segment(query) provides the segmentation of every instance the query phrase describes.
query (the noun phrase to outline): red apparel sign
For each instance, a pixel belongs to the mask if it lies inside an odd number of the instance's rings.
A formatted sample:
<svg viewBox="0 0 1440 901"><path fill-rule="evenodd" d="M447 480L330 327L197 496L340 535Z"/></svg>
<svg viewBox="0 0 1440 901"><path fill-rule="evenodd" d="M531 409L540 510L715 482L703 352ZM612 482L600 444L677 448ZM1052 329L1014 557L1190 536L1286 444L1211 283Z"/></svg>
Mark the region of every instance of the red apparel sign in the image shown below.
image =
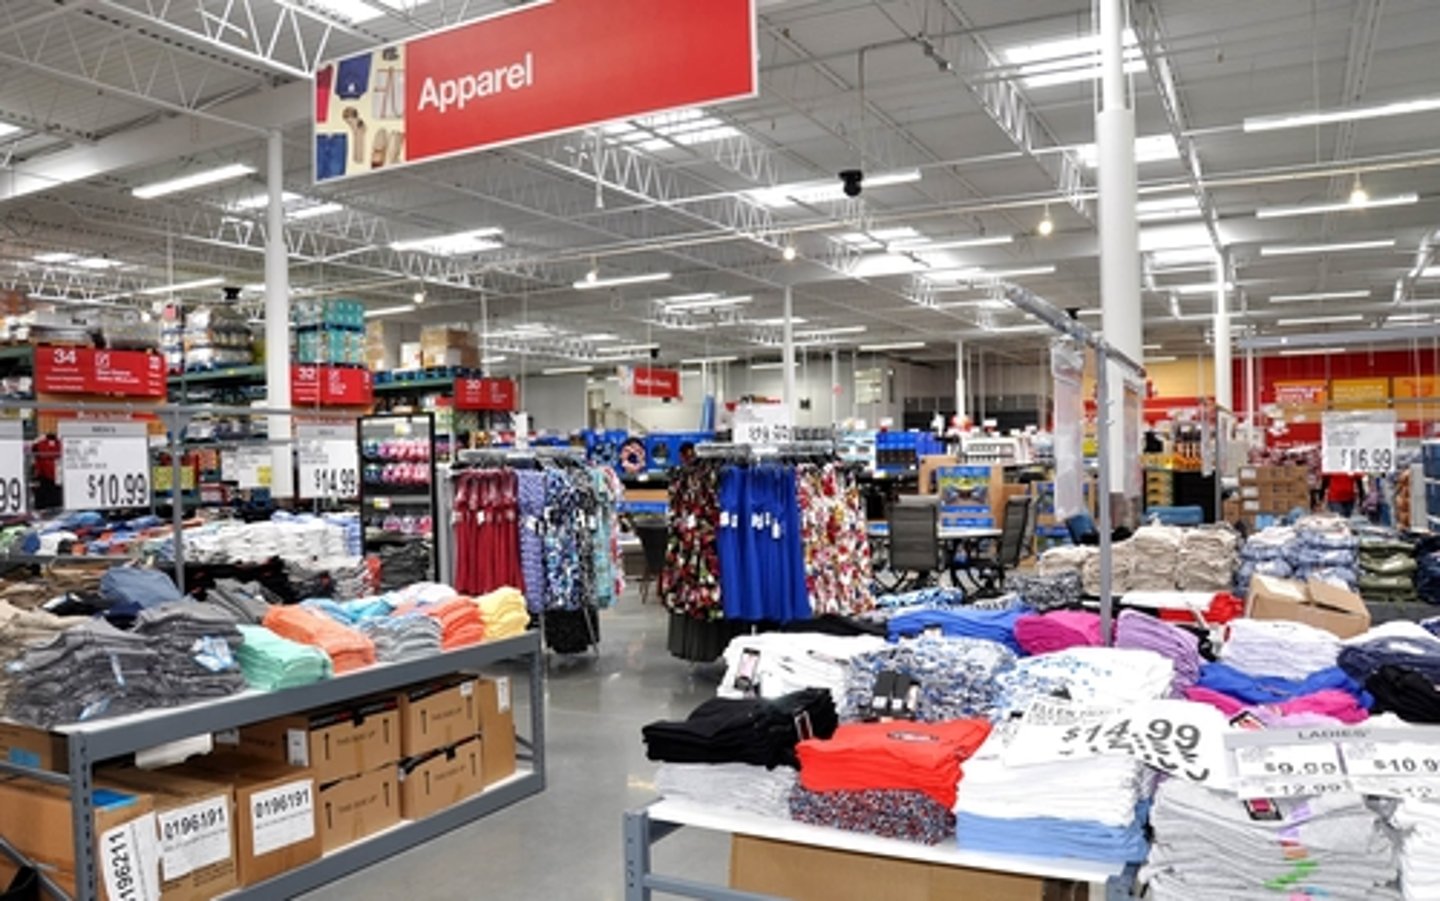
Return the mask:
<svg viewBox="0 0 1440 901"><path fill-rule="evenodd" d="M681 394L681 378L679 370L639 367L632 367L621 372L622 390L634 396L658 398L679 398Z"/></svg>
<svg viewBox="0 0 1440 901"><path fill-rule="evenodd" d="M291 401L294 406L318 405L323 406L367 406L373 403L373 378L369 369L310 365L294 365L291 369Z"/></svg>
<svg viewBox="0 0 1440 901"><path fill-rule="evenodd" d="M460 378L455 381L454 390L454 399L455 409L463 411L487 411L512 412L516 410L517 387L515 381L508 379L480 378Z"/></svg>
<svg viewBox="0 0 1440 901"><path fill-rule="evenodd" d="M535 3L318 67L315 94L315 176L317 181L359 175L376 169L491 148L613 121L754 96L759 92L754 0L551 0ZM395 145L377 136L403 132L403 144ZM368 119L368 131L354 125Z"/></svg>
<svg viewBox="0 0 1440 901"><path fill-rule="evenodd" d="M110 350L87 348L39 346L34 351L35 388L37 392L64 394L101 394L131 397L165 398L167 391L166 366L162 356L144 351Z"/></svg>

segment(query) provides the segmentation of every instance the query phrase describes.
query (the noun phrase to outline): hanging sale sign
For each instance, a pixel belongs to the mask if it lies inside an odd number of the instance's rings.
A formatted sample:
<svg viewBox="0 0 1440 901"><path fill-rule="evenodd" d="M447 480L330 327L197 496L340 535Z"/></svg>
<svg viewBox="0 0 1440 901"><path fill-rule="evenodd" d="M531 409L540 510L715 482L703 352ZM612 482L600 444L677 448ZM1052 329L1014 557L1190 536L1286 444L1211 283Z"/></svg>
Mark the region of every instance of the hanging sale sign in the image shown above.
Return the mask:
<svg viewBox="0 0 1440 901"><path fill-rule="evenodd" d="M454 384L454 405L456 410L473 411L512 412L516 410L517 384L512 379L483 378L457 378Z"/></svg>
<svg viewBox="0 0 1440 901"><path fill-rule="evenodd" d="M292 365L291 380L292 404L298 406L320 405L325 406L367 406L373 403L373 375L367 368L314 365Z"/></svg>
<svg viewBox="0 0 1440 901"><path fill-rule="evenodd" d="M95 422L64 420L59 423L59 437L62 447L60 477L63 489L63 504L68 511L82 511L149 507L151 502L148 426L142 422Z"/></svg>
<svg viewBox="0 0 1440 901"><path fill-rule="evenodd" d="M621 393L635 396L667 399L681 398L681 376L679 370L642 367L622 367L619 372Z"/></svg>
<svg viewBox="0 0 1440 901"><path fill-rule="evenodd" d="M317 425L298 425L296 430L298 465L299 495L300 499L348 499L357 497L359 489L359 457L354 430L343 426Z"/></svg>
<svg viewBox="0 0 1440 901"><path fill-rule="evenodd" d="M35 387L39 393L66 394L102 394L132 397L165 397L167 390L165 362L160 355L142 351L108 350L88 348L43 346L36 348L34 357Z"/></svg>
<svg viewBox="0 0 1440 901"><path fill-rule="evenodd" d="M487 149L609 122L756 96L758 83L754 0L550 0L534 3L318 66L314 97L314 175L317 182L359 175L385 168Z"/></svg>
<svg viewBox="0 0 1440 901"><path fill-rule="evenodd" d="M1326 474L1349 473L1386 473L1394 471L1396 462L1396 414L1392 410L1377 411L1327 412L1322 416L1322 472Z"/></svg>
<svg viewBox="0 0 1440 901"><path fill-rule="evenodd" d="M26 514L29 509L29 497L27 471L24 449L23 424L18 421L0 421L0 517L12 517Z"/></svg>

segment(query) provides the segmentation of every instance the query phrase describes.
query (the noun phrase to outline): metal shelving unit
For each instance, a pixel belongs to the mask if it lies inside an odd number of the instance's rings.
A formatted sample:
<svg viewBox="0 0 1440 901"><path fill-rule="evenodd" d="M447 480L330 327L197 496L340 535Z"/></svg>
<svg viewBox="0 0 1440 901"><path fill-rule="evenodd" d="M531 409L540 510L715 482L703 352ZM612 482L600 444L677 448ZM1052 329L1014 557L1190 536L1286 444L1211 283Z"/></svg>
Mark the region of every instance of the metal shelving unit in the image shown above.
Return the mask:
<svg viewBox="0 0 1440 901"><path fill-rule="evenodd" d="M94 772L95 764L173 741L344 702L456 673L475 671L507 661L527 661L529 688L530 738L520 744L529 751L528 767L522 765L515 775L429 818L408 822L328 854L314 861L226 897L264 899L292 897L337 879L545 790L543 661L539 634L529 631L523 635L399 663L382 664L306 686L270 693L248 692L215 701L66 726L53 730L67 742L68 772L60 773L0 762L0 772L69 788L76 853L77 901L95 901L98 873L94 851Z"/></svg>

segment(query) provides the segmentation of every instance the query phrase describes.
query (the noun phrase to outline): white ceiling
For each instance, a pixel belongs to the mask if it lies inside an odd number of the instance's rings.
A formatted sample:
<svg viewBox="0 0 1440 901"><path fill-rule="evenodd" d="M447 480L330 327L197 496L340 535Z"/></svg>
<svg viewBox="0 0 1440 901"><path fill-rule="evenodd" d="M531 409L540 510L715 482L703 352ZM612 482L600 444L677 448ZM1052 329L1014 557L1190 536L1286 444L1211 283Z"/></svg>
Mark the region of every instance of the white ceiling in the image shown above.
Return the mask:
<svg viewBox="0 0 1440 901"><path fill-rule="evenodd" d="M344 0L376 14L355 25L326 13L323 0L128 0L6 0L0 4L0 121L19 128L0 141L0 280L45 297L102 298L218 275L239 286L263 281L263 210L230 208L263 192L265 129L284 128L287 188L300 206L339 202L341 213L293 221L287 229L296 291L363 298L373 309L407 303L423 285L427 303L408 320L477 323L487 309L497 348L527 348L542 363L594 354L584 335L607 332L633 344L656 342L665 361L720 354L774 356L784 285L793 285L800 332L864 325L866 331L820 338L817 347L928 341L902 357L951 359L957 337L1004 356L1043 341L1020 314L948 279L920 279L915 271L972 268L1005 273L1061 307L1099 308L1094 169L1084 168L1070 201L1059 187L1063 164L1094 139L1095 81L1036 86L1010 54L1019 48L1091 33L1089 0L761 0L761 89L757 99L708 110L729 137L689 145L611 128L315 187L310 180L307 74L317 61L516 5L490 0ZM1140 164L1141 201L1190 203L1188 218L1142 225L1144 249L1205 249L1212 239L1196 209L1197 187L1231 260L1232 308L1262 334L1312 333L1326 326L1278 326L1278 319L1360 313L1382 342L1404 334L1379 328L1388 316L1440 311L1440 278L1406 281L1399 310L1395 291L1440 223L1440 115L1435 112L1284 130L1245 132L1246 118L1377 105L1439 94L1429 78L1440 26L1431 0L1147 0L1131 7L1145 67L1135 75L1137 134L1193 150L1198 181L1174 158ZM1146 254L1145 338L1170 352L1203 349L1214 273L1192 262L1174 273ZM799 182L837 183L838 170L863 167L869 176L918 171L919 180L867 189L862 201L766 207L754 191ZM458 259L390 248L393 242L483 227L503 228L503 248ZM857 249L841 237L858 232L949 240L1013 235L1009 243L902 256ZM138 185L239 161L259 173L224 185L145 202L129 194ZM1415 192L1419 202L1395 207L1259 219L1257 208L1346 201L1357 176L1374 199ZM725 313L661 315L656 298L704 292L754 298ZM670 282L582 292L571 286L594 267L604 276L673 272ZM1385 239L1393 249L1262 256L1261 247ZM1029 145L1022 148L986 109L1000 95L1028 111ZM36 262L35 256L59 251L123 264L107 270ZM1363 290L1370 298L1270 303L1270 296ZM520 339L510 330L522 321L550 327L543 339ZM1167 66L1175 89L1166 104L1153 74ZM1057 227L1049 238L1034 233L1047 211ZM863 47L866 73L863 114L858 80ZM793 242L801 258L787 263L780 251ZM1059 65L1083 76L1081 58Z"/></svg>

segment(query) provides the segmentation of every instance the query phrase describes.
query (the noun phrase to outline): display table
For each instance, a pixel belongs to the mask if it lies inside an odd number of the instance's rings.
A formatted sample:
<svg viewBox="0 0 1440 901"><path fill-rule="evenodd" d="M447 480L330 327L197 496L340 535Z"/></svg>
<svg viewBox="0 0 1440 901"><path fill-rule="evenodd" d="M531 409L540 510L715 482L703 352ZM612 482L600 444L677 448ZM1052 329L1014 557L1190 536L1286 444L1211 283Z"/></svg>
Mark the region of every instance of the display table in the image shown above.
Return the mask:
<svg viewBox="0 0 1440 901"><path fill-rule="evenodd" d="M626 901L650 901L653 891L705 901L771 901L771 897L654 873L651 868L651 848L654 842L684 827L689 827L872 856L1045 879L1087 884L1091 900L1107 899L1110 885L1122 898L1129 881L1124 865L1076 860L1036 858L960 850L954 844L931 846L808 824L698 806L681 801L662 800L626 813L624 826Z"/></svg>
<svg viewBox="0 0 1440 901"><path fill-rule="evenodd" d="M531 633L396 663L382 663L313 684L274 692L249 691L213 701L69 725L52 730L66 742L68 771L52 772L0 761L0 772L69 787L76 851L77 901L95 899L96 878L93 775L96 764L183 739L338 704L457 673L468 673L509 660L528 663L530 731L528 765L518 766L516 774L471 797L424 819L408 821L228 896L267 899L295 897L544 790L545 784L543 665L539 634Z"/></svg>

